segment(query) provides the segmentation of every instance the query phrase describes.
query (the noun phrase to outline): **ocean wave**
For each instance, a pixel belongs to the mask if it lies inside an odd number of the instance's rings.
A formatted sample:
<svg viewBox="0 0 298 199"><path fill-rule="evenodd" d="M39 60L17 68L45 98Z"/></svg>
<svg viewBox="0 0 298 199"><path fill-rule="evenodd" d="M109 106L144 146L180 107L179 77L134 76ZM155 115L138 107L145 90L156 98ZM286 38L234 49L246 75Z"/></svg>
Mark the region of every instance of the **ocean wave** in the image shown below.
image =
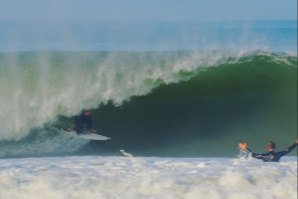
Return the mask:
<svg viewBox="0 0 298 199"><path fill-rule="evenodd" d="M286 144L295 130L294 123L297 98L297 57L284 53L273 53L261 51L245 52L221 52L217 51L205 52L178 51L174 52L56 52L1 53L0 80L1 105L0 118L0 138L17 142L25 139L34 129L44 129L43 125L57 122L64 115L70 123L72 117L83 109L97 109L94 116L96 125L115 139L109 148L125 146L139 152L141 146L152 146L144 141L153 137L160 133L160 138L155 142L168 146L163 149L165 155L175 147L170 144L172 142L186 148L187 142L183 144L179 142L185 135L191 139L206 138L216 132L220 135L227 131L236 132L240 126L235 123L250 120L241 125L252 125L251 129L257 132L270 129L269 122L279 124L273 134L278 135L283 127L289 136L281 142ZM259 123L251 119L261 117ZM44 150L44 153L50 153L56 150ZM125 136L120 138L118 132L122 132ZM70 149L58 149L59 153ZM154 150L150 150L149 155L154 154ZM263 117L268 117L267 122ZM179 155L179 149L175 153ZM172 132L175 136L171 138Z"/></svg>
<svg viewBox="0 0 298 199"><path fill-rule="evenodd" d="M117 52L113 53L87 52L38 52L34 53L26 52L23 53L2 53L0 56L1 62L0 71L1 69L0 88L1 97L0 132L0 139L19 139L25 136L32 127L39 127L48 122L54 121L57 115L63 115L70 116L76 114L81 110L85 108L95 108L110 101L117 105L128 99L132 96L146 95L154 88L162 84L182 81L180 73L188 73L203 67L215 66L224 61L232 56L220 53L204 53L182 52L158 53L160 52L148 53L133 53Z"/></svg>

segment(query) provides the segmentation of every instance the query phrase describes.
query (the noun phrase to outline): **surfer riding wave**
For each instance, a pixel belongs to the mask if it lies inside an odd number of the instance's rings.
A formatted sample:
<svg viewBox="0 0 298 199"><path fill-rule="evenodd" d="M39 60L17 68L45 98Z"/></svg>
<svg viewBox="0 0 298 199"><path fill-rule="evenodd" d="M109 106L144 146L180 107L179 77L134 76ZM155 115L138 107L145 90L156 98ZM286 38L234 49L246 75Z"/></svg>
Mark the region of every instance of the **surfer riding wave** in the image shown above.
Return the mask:
<svg viewBox="0 0 298 199"><path fill-rule="evenodd" d="M91 111L84 111L79 115L75 116L74 122L75 124L74 130L76 131L78 135L90 133L93 133L98 132L93 128L92 113Z"/></svg>

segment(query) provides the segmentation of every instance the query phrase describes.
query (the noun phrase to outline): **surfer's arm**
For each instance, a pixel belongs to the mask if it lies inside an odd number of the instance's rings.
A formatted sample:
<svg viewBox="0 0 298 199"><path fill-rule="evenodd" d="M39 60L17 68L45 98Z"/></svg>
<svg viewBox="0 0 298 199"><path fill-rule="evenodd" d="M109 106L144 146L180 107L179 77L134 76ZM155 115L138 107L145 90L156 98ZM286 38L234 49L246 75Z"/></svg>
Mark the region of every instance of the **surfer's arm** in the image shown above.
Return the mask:
<svg viewBox="0 0 298 199"><path fill-rule="evenodd" d="M90 116L86 121L86 126L88 131L90 131L94 133L97 132L95 128L94 130L93 123L93 122Z"/></svg>
<svg viewBox="0 0 298 199"><path fill-rule="evenodd" d="M267 154L269 153L264 153L260 154L252 152L250 149L246 148L246 150L250 153L252 157L258 159L262 159L262 160L269 155Z"/></svg>
<svg viewBox="0 0 298 199"><path fill-rule="evenodd" d="M263 160L269 155L266 153L258 154L256 153L251 152L251 156L257 159L261 159Z"/></svg>
<svg viewBox="0 0 298 199"><path fill-rule="evenodd" d="M294 142L294 144L290 146L286 149L282 151L278 152L280 156L283 156L289 153L294 149L295 149L298 144L297 145L297 140L295 144Z"/></svg>
<svg viewBox="0 0 298 199"><path fill-rule="evenodd" d="M89 117L86 121L86 126L88 130L94 129L93 128L93 123L91 118Z"/></svg>

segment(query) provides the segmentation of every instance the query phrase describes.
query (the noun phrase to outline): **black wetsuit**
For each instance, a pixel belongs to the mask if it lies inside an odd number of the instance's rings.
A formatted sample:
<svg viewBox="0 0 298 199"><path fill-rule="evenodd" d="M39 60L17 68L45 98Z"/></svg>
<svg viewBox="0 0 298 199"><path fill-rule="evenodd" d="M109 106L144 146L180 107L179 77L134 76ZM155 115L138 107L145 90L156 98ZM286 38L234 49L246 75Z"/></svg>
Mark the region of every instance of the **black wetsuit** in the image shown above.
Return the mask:
<svg viewBox="0 0 298 199"><path fill-rule="evenodd" d="M293 150L297 145L296 143L292 145L286 149L282 151L277 152L271 151L267 153L258 154L256 153L252 153L252 157L259 159L261 159L265 162L278 162L282 156L286 155L287 154ZM251 152L251 150L247 149L247 150Z"/></svg>
<svg viewBox="0 0 298 199"><path fill-rule="evenodd" d="M82 134L86 131L92 129L93 129L93 123L91 117L92 116L86 116L86 115L82 113L81 115L75 116L75 130L78 134Z"/></svg>

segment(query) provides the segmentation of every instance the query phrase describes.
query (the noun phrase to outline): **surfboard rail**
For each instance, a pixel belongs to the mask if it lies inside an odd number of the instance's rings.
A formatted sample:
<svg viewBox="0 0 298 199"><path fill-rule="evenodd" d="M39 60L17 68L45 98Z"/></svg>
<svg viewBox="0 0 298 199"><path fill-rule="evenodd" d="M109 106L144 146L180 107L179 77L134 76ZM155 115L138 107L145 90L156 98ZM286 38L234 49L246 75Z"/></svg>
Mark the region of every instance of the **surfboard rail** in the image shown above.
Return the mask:
<svg viewBox="0 0 298 199"><path fill-rule="evenodd" d="M78 135L75 130L68 128L70 129L63 129L63 128L60 130L72 136L74 136L85 139L92 140L102 140L100 141L110 140L111 138L106 136L95 133L90 133L82 134Z"/></svg>

